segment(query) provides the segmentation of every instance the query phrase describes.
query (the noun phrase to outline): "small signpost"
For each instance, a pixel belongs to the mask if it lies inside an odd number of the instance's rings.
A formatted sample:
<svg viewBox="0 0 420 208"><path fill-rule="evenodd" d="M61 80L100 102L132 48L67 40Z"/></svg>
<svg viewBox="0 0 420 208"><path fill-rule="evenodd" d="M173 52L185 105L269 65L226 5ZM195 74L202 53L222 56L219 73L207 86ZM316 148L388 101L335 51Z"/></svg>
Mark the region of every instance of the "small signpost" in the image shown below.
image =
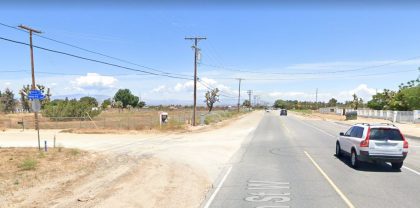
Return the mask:
<svg viewBox="0 0 420 208"><path fill-rule="evenodd" d="M40 100L32 100L31 104L33 112L39 112L41 108L41 104Z"/></svg>
<svg viewBox="0 0 420 208"><path fill-rule="evenodd" d="M40 142L39 127L38 112L40 112L41 108L41 104L40 100L43 100L45 97L40 90L34 89L32 91L31 89L29 93L27 96L30 101L31 99L31 105L32 109L35 114L35 126L37 131L38 137L38 145L40 151Z"/></svg>
<svg viewBox="0 0 420 208"><path fill-rule="evenodd" d="M159 115L160 126L162 126L162 124L164 124L168 122L169 116L168 118L168 113L166 112L161 112Z"/></svg>
<svg viewBox="0 0 420 208"><path fill-rule="evenodd" d="M40 90L30 90L29 94L28 95L28 99L33 100L43 100L45 97Z"/></svg>

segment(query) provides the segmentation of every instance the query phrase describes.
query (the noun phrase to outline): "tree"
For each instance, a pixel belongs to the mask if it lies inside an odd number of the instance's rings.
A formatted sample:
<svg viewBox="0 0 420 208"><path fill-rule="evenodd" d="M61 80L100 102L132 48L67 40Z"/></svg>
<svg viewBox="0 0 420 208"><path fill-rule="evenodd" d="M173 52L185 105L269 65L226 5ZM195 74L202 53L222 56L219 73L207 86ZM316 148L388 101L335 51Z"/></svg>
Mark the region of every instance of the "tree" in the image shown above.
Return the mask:
<svg viewBox="0 0 420 208"><path fill-rule="evenodd" d="M31 111L30 102L28 98L27 97L28 93L29 95L30 90L30 86L28 85L24 85L20 91L20 100L22 107L23 110L27 112L29 112Z"/></svg>
<svg viewBox="0 0 420 208"><path fill-rule="evenodd" d="M207 112L211 112L213 108L214 103L219 102L219 89L217 88L211 90L206 92L205 97L205 102L207 106L209 111Z"/></svg>
<svg viewBox="0 0 420 208"><path fill-rule="evenodd" d="M101 105L102 109L107 109L109 105L110 107L111 105L111 99L107 99L103 101Z"/></svg>
<svg viewBox="0 0 420 208"><path fill-rule="evenodd" d="M137 105L138 108L143 108L145 105L146 107L146 105L145 101L139 101L139 103Z"/></svg>
<svg viewBox="0 0 420 208"><path fill-rule="evenodd" d="M407 88L400 91L399 93L403 95L405 102L406 110L416 110L420 109L420 86L416 86L416 87Z"/></svg>
<svg viewBox="0 0 420 208"><path fill-rule="evenodd" d="M92 107L98 107L98 103L96 99L93 97L86 96L81 98L80 97L80 102L82 102Z"/></svg>
<svg viewBox="0 0 420 208"><path fill-rule="evenodd" d="M6 113L13 113L15 111L16 101L14 98L14 93L10 89L6 88L5 92L1 94L2 107L2 111Z"/></svg>
<svg viewBox="0 0 420 208"><path fill-rule="evenodd" d="M353 95L352 94L353 100L351 105L353 109L358 109L359 104L359 100L357 95L355 93Z"/></svg>
<svg viewBox="0 0 420 208"><path fill-rule="evenodd" d="M72 99L70 100L66 98L65 100L54 100L46 104L43 109L42 114L47 117L83 117L87 116L87 114L92 117L99 115L101 111L97 110L93 110L93 107L95 107L94 102L87 102L93 100L89 99L79 99L81 100ZM64 119L66 118L61 118Z"/></svg>
<svg viewBox="0 0 420 208"><path fill-rule="evenodd" d="M31 107L31 102L27 97L30 92L31 88L31 85L27 84L29 85L24 85L20 91L19 90L21 104L24 111L30 112L31 110L30 105ZM50 88L47 88L43 85L37 84L36 86L39 91L40 89L41 93L46 97L42 100L41 101L41 106L44 107L45 105L46 104L50 102L51 98Z"/></svg>
<svg viewBox="0 0 420 208"><path fill-rule="evenodd" d="M123 102L119 101L115 102L115 107L118 108L118 112L120 112L123 107L124 107Z"/></svg>
<svg viewBox="0 0 420 208"><path fill-rule="evenodd" d="M338 106L337 105L337 100L335 98L331 98L328 102L327 106L332 107Z"/></svg>
<svg viewBox="0 0 420 208"><path fill-rule="evenodd" d="M249 100L244 100L243 104L242 105L246 107L250 107L250 103L251 104Z"/></svg>
<svg viewBox="0 0 420 208"><path fill-rule="evenodd" d="M114 94L114 99L116 102L121 101L123 105L123 107L124 109L127 105L131 105L132 107L136 107L139 102L139 97L133 95L129 89L119 89L115 95Z"/></svg>

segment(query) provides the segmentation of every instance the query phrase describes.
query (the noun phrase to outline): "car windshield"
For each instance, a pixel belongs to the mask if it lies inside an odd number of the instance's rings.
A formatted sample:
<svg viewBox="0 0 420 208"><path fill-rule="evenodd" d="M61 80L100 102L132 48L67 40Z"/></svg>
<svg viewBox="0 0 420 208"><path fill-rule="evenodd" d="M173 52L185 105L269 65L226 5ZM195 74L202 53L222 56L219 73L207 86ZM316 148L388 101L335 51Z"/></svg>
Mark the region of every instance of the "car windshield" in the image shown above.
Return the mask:
<svg viewBox="0 0 420 208"><path fill-rule="evenodd" d="M374 128L370 130L370 135L369 139L372 140L377 140L384 141L388 140L401 141L403 140L403 138L399 130L397 129L390 129L378 128Z"/></svg>

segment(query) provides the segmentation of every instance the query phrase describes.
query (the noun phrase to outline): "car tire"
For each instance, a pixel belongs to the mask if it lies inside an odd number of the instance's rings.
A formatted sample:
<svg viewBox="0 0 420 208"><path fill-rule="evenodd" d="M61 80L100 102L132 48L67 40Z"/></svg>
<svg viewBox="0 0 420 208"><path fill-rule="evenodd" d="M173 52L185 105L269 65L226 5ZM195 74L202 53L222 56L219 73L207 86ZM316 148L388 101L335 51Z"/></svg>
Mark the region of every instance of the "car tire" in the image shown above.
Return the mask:
<svg viewBox="0 0 420 208"><path fill-rule="evenodd" d="M357 169L359 165L359 163L360 163L357 155L354 149L351 152L350 162L352 167L355 169Z"/></svg>
<svg viewBox="0 0 420 208"><path fill-rule="evenodd" d="M339 142L337 142L336 145L336 154L335 152L336 157L340 158L342 155L341 148Z"/></svg>
<svg viewBox="0 0 420 208"><path fill-rule="evenodd" d="M400 170L403 165L403 162L393 162L395 163L390 163L392 164L392 168L396 170Z"/></svg>

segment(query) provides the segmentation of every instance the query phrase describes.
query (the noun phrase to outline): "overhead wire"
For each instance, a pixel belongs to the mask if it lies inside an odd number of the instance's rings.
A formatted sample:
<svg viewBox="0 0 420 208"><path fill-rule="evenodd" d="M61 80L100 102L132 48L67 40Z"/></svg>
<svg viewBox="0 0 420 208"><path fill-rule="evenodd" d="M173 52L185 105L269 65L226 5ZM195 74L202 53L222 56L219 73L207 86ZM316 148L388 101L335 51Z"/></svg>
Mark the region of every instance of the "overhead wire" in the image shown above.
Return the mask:
<svg viewBox="0 0 420 208"><path fill-rule="evenodd" d="M362 77L368 77L372 76L372 77L391 74L396 74L406 72L410 72L419 71L417 70L409 69L411 70L404 70L388 72L375 73L367 74L348 75L344 76L323 77L312 77L292 78L241 78L242 80L253 81L276 81L299 80L304 80L331 79L343 78ZM230 77L212 77L210 76L209 78L219 79L228 80L235 80L238 78Z"/></svg>
<svg viewBox="0 0 420 208"><path fill-rule="evenodd" d="M77 46L76 45L57 40L46 36L34 33L35 36L51 41L64 45L81 50L87 52L101 56L115 60L125 63L133 65L150 70L157 72L163 73L163 74L180 76L191 77L190 75L168 72L164 71L154 68L139 64L129 61L119 58L108 55L88 49ZM0 25L10 28L20 31L28 33L28 31L3 23L0 22Z"/></svg>
<svg viewBox="0 0 420 208"><path fill-rule="evenodd" d="M211 67L218 69L222 69L228 71L240 72L244 73L261 74L265 75L269 74L276 75L301 75L322 74L330 74L341 73L359 71L382 67L412 60L420 59L420 56L416 56L410 58L398 60L390 62L383 64L357 68L353 69L340 70L330 71L305 72L267 72L257 71L247 70L237 69L220 66L204 63L200 63L200 65Z"/></svg>
<svg viewBox="0 0 420 208"><path fill-rule="evenodd" d="M31 45L35 48L50 52L51 52L68 56L88 61L102 64L115 67L124 69L132 71L140 72L152 75L161 76L178 79L191 80L192 80L192 78L188 78L167 74L161 74L144 70L137 69L120 65L104 61L94 59L72 54L70 53L60 51L46 48L35 45ZM14 43L23 45L30 46L30 44L24 42L8 39L9 38L0 37L1 40L3 40Z"/></svg>

